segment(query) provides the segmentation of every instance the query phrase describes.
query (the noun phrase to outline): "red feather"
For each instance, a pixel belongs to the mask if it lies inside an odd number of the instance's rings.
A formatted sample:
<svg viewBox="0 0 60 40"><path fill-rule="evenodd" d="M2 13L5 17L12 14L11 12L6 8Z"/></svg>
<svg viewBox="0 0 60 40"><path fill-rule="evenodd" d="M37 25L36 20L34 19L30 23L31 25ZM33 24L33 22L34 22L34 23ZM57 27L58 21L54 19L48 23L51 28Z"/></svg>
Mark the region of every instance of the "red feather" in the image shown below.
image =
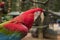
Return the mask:
<svg viewBox="0 0 60 40"><path fill-rule="evenodd" d="M18 24L12 23L7 23L9 24L5 24L4 27L9 30L12 31L16 31L24 33L24 32L27 33L28 32L28 28L22 24Z"/></svg>

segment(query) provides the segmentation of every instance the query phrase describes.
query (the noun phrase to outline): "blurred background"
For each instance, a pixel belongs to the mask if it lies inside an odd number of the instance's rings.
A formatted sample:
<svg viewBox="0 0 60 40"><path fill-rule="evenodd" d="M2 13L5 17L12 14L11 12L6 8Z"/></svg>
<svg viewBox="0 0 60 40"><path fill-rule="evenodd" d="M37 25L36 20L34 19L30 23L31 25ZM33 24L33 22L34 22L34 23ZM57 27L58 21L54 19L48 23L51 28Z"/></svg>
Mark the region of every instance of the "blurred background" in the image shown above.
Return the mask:
<svg viewBox="0 0 60 40"><path fill-rule="evenodd" d="M0 0L0 4L2 2L4 2L4 6L2 7L0 7L0 9L3 8L2 12L1 10L0 12L1 16L0 14L0 23L7 21L17 16L22 12L26 11L32 8L38 8L36 7L41 8L43 8L45 10L44 15L44 19L43 23L41 23L41 19L40 16L36 19L33 25L33 26L26 37L21 40L26 40L24 39L29 40L29 39L32 40L49 40L47 39L51 40L49 39L54 40L59 40L60 39L60 35L59 37L60 33L59 35L60 30L56 30L60 27L60 2L59 4L60 0ZM57 25L58 25L58 26L57 27Z"/></svg>

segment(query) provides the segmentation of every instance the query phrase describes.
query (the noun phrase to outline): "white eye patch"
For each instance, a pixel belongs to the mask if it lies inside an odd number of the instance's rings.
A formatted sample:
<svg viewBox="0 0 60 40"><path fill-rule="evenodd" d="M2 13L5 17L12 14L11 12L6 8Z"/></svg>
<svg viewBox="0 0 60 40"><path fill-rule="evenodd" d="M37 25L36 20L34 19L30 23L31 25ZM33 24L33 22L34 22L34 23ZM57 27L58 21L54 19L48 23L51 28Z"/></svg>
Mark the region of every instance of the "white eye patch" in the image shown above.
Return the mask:
<svg viewBox="0 0 60 40"><path fill-rule="evenodd" d="M40 14L40 11L38 11L34 13L34 21L37 19Z"/></svg>

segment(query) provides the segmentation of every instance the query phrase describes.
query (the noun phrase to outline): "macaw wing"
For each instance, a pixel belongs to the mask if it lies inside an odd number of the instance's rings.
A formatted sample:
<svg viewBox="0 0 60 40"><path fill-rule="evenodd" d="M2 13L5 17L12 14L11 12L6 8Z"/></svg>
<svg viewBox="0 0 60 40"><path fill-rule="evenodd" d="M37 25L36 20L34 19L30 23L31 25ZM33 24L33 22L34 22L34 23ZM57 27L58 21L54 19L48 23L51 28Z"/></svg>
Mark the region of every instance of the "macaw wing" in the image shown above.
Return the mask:
<svg viewBox="0 0 60 40"><path fill-rule="evenodd" d="M21 24L11 23L6 23L8 24L4 24L4 27L9 30L11 31L15 31L19 32L26 33L28 32L28 28L24 25L20 23Z"/></svg>
<svg viewBox="0 0 60 40"><path fill-rule="evenodd" d="M26 36L24 35L26 35L28 31L27 27L20 23L21 24L10 23L12 22L8 21L7 22L0 24L0 26L3 26L1 27L0 28L0 39L3 40L8 40L6 39L11 40L9 39L13 40L11 39L16 40L17 39L18 40L24 37ZM1 30L1 28L2 28L2 29ZM13 31L13 32L12 33L12 31ZM6 35L6 33L7 33L7 34Z"/></svg>

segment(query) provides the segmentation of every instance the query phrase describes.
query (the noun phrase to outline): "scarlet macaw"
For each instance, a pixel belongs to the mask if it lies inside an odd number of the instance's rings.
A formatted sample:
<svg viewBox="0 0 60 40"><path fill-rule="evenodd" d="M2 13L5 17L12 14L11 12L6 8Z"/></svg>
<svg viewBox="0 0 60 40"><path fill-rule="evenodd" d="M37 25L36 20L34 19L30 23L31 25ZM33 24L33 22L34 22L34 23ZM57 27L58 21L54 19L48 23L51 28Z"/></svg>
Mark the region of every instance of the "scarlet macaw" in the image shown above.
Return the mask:
<svg viewBox="0 0 60 40"><path fill-rule="evenodd" d="M28 10L24 12L22 12L24 13L16 17L11 20L0 24L0 40L20 40L27 35L27 34L29 30L32 26L34 21L35 13L35 12L40 11L41 14L43 11L43 9L39 8L36 8Z"/></svg>

